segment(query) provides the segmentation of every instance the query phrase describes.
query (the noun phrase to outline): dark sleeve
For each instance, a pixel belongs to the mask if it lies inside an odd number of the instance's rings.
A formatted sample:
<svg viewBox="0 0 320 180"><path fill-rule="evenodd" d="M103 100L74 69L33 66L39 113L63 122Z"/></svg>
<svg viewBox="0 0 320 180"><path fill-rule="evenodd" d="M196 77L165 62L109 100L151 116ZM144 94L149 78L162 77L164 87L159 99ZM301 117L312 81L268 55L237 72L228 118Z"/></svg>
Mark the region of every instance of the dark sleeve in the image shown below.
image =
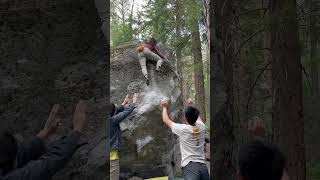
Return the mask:
<svg viewBox="0 0 320 180"><path fill-rule="evenodd" d="M160 49L156 46L154 48L157 53L161 58L165 58L165 56L161 53Z"/></svg>
<svg viewBox="0 0 320 180"><path fill-rule="evenodd" d="M37 137L33 137L29 142L21 144L19 147L17 157L17 167L19 168L23 166L28 162L32 160L34 160L40 157L45 151L45 145L43 141L39 138Z"/></svg>
<svg viewBox="0 0 320 180"><path fill-rule="evenodd" d="M7 180L47 180L51 178L56 172L64 167L69 161L76 150L81 133L76 131L72 131L69 135L56 141L52 146L48 148L46 153L42 155L39 159L32 161L28 163L23 167L15 170L9 173L4 179Z"/></svg>
<svg viewBox="0 0 320 180"><path fill-rule="evenodd" d="M131 104L129 106L125 107L123 111L113 116L112 115L112 120L114 124L118 124L122 121L134 110L135 106Z"/></svg>
<svg viewBox="0 0 320 180"><path fill-rule="evenodd" d="M113 114L118 114L118 113L123 111L124 110L124 106L122 105L118 106L115 108L115 113Z"/></svg>

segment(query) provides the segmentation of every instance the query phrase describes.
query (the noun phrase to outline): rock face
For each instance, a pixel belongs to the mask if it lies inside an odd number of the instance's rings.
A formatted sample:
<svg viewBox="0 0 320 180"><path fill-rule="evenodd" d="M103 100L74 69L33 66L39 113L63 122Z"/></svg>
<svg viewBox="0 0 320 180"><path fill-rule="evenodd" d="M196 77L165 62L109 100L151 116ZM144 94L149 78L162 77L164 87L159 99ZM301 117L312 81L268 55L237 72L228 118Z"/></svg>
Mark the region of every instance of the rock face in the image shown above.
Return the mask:
<svg viewBox="0 0 320 180"><path fill-rule="evenodd" d="M0 44L0 111L1 127L8 127L13 130L19 140L25 140L38 133L43 126L51 108L54 103L61 103L61 108L59 114L62 120L62 126L57 130L57 134L53 139L66 134L70 131L71 123L70 119L76 103L80 98L89 100L94 106L94 110L87 115L88 122L83 137L83 141L88 143L78 150L68 165L52 179L57 180L109 179L106 170L108 166L106 159L106 115L107 97L109 89L106 72L106 66L107 52L105 48L105 40L100 28L101 23L93 1L87 0L37 1L1 1Z"/></svg>
<svg viewBox="0 0 320 180"><path fill-rule="evenodd" d="M178 154L176 150L177 140L168 127L163 123L162 119L160 103L161 99L166 98L170 98L170 117L177 122L181 120L183 106L180 94L179 81L172 63L164 62L160 72L155 71L155 63L147 63L148 72L150 76L151 84L147 86L138 61L136 49L138 42L132 42L116 48L112 50L110 80L111 91L110 93L111 97L110 101L120 105L126 93L132 97L134 92L139 92L141 96L139 105L129 117L120 124L122 130L123 148L120 153L120 157L121 177L126 179L134 176L136 177L147 178L168 175L172 176L177 174L179 170L176 166L180 164L180 159L177 158ZM162 47L162 51L169 55L169 59L175 59L168 48Z"/></svg>

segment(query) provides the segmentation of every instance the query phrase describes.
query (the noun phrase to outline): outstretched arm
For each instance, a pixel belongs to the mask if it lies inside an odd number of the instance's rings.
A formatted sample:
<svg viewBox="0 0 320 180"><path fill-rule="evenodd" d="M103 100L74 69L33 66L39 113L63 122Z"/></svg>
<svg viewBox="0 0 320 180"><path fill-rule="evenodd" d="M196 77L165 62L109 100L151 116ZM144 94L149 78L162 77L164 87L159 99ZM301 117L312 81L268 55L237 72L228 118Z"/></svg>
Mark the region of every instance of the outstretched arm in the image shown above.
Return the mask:
<svg viewBox="0 0 320 180"><path fill-rule="evenodd" d="M156 45L155 48L154 48L159 56L162 58L167 59L167 58L160 50Z"/></svg>
<svg viewBox="0 0 320 180"><path fill-rule="evenodd" d="M117 114L123 111L124 110L124 106L122 104L120 105L115 107L114 114Z"/></svg>
<svg viewBox="0 0 320 180"><path fill-rule="evenodd" d="M48 179L53 176L56 172L64 167L71 158L77 148L77 144L81 134L79 131L72 131L69 135L64 138L57 141L54 145L49 148L45 154L41 156L38 160L31 161L23 167L15 170L6 175L4 179L9 180L37 180Z"/></svg>
<svg viewBox="0 0 320 180"><path fill-rule="evenodd" d="M162 109L162 114L163 122L170 128L172 128L173 122L170 118L168 114L168 102L167 100L163 100L161 101Z"/></svg>
<svg viewBox="0 0 320 180"><path fill-rule="evenodd" d="M111 117L111 121L112 119L113 123L118 124L122 122L126 117L130 115L133 110L135 109L135 105L133 104L128 105L130 106L125 107L123 111Z"/></svg>
<svg viewBox="0 0 320 180"><path fill-rule="evenodd" d="M57 116L59 108L59 104L55 104L52 108L44 128L38 133L36 137L32 138L30 141L22 143L19 148L17 156L17 167L19 168L23 166L28 162L32 160L34 160L38 158L45 153L45 142L49 139L50 135L54 133L57 127L59 120Z"/></svg>
<svg viewBox="0 0 320 180"><path fill-rule="evenodd" d="M113 114L117 114L123 111L124 109L124 107L127 103L128 105L129 99L129 95L126 95L126 96L123 101L121 105L116 107L115 109L115 113Z"/></svg>
<svg viewBox="0 0 320 180"><path fill-rule="evenodd" d="M111 117L111 120L114 122L112 123L118 124L123 121L126 117L130 115L133 110L135 109L138 99L138 95L139 94L135 93L132 100L132 104L128 105L130 106L125 107L123 111ZM125 99L127 99L127 101L129 101L128 94Z"/></svg>
<svg viewBox="0 0 320 180"><path fill-rule="evenodd" d="M61 169L68 163L72 156L75 152L78 146L78 142L80 138L83 129L86 122L85 117L86 108L86 104L84 101L80 101L77 105L72 119L73 123L73 131L67 136L57 141L51 146L48 148L46 153L41 156L37 160L31 161L21 168L15 170L6 175L4 179L9 180L39 180L48 179L52 177L55 173ZM38 135L39 139L47 137L44 133L44 135ZM48 122L50 123L45 126L50 127L52 122Z"/></svg>

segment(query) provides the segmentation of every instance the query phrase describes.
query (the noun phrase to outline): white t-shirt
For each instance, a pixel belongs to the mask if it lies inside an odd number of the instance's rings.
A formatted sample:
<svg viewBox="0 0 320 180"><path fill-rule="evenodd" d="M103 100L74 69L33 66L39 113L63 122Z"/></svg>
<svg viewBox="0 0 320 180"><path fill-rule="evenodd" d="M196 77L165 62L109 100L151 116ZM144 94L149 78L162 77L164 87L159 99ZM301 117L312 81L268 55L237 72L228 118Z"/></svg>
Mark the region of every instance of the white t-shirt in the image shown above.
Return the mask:
<svg viewBox="0 0 320 180"><path fill-rule="evenodd" d="M197 120L197 121L194 126L183 124L173 123L172 128L172 132L178 136L179 138L181 154L182 158L181 165L183 167L185 167L190 161L195 162L205 163L204 147L205 139L205 125L201 120Z"/></svg>

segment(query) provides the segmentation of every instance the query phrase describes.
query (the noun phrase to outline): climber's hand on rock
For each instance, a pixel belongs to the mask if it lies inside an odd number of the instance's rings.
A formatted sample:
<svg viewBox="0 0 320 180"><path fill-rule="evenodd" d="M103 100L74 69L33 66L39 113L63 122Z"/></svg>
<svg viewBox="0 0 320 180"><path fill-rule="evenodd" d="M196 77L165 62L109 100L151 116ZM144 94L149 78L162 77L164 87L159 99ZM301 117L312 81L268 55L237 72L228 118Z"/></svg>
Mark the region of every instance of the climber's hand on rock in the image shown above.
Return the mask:
<svg viewBox="0 0 320 180"><path fill-rule="evenodd" d="M46 122L45 126L36 136L45 141L49 138L49 136L55 132L58 126L60 120L57 116L59 108L59 104L55 104L52 108L50 112L49 116Z"/></svg>
<svg viewBox="0 0 320 180"><path fill-rule="evenodd" d="M83 129L85 125L86 121L85 117L87 108L87 104L84 102L86 101L80 100L77 105L74 112L73 117L73 128L76 132L77 131L81 132Z"/></svg>
<svg viewBox="0 0 320 180"><path fill-rule="evenodd" d="M163 99L161 102L162 109L163 108L168 108L169 104L169 103L167 99Z"/></svg>
<svg viewBox="0 0 320 180"><path fill-rule="evenodd" d="M124 99L122 104L123 106L127 104L129 101L129 95L127 94Z"/></svg>
<svg viewBox="0 0 320 180"><path fill-rule="evenodd" d="M132 102L133 104L137 104L139 95L138 93L134 93L132 100Z"/></svg>

